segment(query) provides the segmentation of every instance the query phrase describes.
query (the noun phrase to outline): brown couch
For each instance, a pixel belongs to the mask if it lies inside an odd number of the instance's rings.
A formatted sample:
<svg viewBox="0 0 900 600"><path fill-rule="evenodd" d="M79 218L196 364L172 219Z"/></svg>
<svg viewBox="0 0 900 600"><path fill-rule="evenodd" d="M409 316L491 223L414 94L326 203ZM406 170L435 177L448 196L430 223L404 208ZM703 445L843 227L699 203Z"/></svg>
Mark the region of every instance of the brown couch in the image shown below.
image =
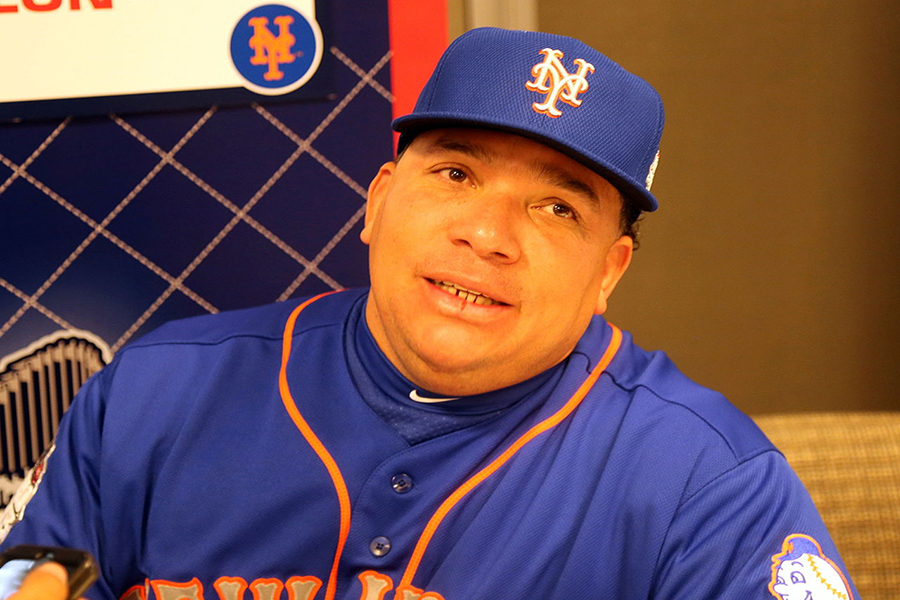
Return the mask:
<svg viewBox="0 0 900 600"><path fill-rule="evenodd" d="M900 600L900 412L873 412L869 413L815 413L759 415L753 419L784 454L808 489L830 531L862 598L866 600Z"/></svg>

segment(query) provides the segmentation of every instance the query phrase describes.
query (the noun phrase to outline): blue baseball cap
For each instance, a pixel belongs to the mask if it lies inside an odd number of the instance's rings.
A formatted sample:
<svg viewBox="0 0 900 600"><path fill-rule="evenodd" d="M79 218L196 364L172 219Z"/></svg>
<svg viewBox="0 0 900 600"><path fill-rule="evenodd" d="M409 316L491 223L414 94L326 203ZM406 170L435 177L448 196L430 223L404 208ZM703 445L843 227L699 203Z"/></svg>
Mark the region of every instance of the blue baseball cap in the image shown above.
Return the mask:
<svg viewBox="0 0 900 600"><path fill-rule="evenodd" d="M655 211L659 203L649 191L658 160L664 115L661 99L650 85L589 46L573 38L536 32L478 28L461 35L448 47L421 93L412 113L394 120L392 126L400 135L398 152L403 150L419 132L435 128L467 126L487 128L518 134L538 141L571 157L598 173L644 211Z"/></svg>

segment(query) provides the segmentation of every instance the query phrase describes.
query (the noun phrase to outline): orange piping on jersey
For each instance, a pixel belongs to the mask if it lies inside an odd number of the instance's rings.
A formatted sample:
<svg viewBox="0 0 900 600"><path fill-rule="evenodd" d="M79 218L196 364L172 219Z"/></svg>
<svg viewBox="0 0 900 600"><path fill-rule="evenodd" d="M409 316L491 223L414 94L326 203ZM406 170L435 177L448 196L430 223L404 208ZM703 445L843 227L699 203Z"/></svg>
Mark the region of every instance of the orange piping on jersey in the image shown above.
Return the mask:
<svg viewBox="0 0 900 600"><path fill-rule="evenodd" d="M612 335L610 342L601 359L579 388L560 410L527 431L499 456L455 490L439 507L426 526L417 543L400 583L398 589L410 588L423 556L434 534L444 518L468 493L493 474L529 442L542 433L554 427L566 418L580 403L615 356L621 344L622 332L611 323Z"/></svg>
<svg viewBox="0 0 900 600"><path fill-rule="evenodd" d="M309 305L319 299L336 292L327 292L309 299L297 307L288 318L284 331L282 359L279 377L279 388L282 400L293 421L326 468L333 482L339 500L340 520L339 536L325 594L324 600L334 600L338 566L350 527L350 504L348 490L339 468L330 454L301 415L290 392L286 372L287 365L290 355L293 331L296 320L301 312Z"/></svg>

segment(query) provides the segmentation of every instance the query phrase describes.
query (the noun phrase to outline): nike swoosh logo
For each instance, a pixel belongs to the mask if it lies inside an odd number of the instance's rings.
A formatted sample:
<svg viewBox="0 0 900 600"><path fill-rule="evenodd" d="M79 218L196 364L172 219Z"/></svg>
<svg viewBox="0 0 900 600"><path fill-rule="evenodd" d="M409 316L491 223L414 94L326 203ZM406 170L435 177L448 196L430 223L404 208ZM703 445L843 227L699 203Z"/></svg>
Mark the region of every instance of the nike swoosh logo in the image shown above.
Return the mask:
<svg viewBox="0 0 900 600"><path fill-rule="evenodd" d="M443 397L435 398L423 397L418 394L417 390L413 389L409 394L409 398L415 402L424 403L438 403L456 400L460 397Z"/></svg>

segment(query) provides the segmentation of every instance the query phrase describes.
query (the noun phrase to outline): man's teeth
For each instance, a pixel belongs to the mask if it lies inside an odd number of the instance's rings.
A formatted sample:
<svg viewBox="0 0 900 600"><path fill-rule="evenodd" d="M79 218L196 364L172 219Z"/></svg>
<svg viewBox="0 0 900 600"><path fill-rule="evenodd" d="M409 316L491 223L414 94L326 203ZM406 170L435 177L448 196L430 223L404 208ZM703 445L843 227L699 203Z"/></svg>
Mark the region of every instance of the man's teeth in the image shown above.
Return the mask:
<svg viewBox="0 0 900 600"><path fill-rule="evenodd" d="M486 305L488 306L500 304L500 303L490 298L479 293L465 288L451 282L433 281L434 285L447 292L455 295L467 301L480 305Z"/></svg>

